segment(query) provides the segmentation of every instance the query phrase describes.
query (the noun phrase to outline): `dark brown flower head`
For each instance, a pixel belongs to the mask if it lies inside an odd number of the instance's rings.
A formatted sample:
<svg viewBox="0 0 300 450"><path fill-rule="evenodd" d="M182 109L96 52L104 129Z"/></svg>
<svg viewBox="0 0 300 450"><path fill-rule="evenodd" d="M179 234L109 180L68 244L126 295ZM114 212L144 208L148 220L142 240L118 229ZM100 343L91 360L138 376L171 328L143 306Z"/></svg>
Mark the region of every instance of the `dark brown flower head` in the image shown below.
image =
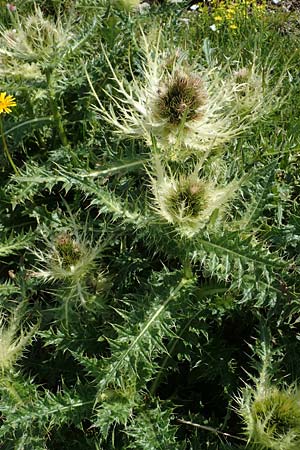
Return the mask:
<svg viewBox="0 0 300 450"><path fill-rule="evenodd" d="M188 121L203 118L203 108L206 103L207 97L202 80L195 75L188 75L184 73L176 72L172 78L161 86L158 91L158 96L155 103L154 111L157 116L164 119L167 119L170 124L177 125L183 120Z"/></svg>

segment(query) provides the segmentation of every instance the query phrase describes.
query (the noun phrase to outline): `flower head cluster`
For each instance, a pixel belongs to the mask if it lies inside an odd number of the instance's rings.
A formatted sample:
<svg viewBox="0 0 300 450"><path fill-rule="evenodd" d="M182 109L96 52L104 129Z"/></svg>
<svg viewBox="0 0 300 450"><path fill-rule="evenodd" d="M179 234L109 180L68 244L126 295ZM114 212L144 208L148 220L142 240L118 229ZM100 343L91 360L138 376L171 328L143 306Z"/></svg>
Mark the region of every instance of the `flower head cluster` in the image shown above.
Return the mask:
<svg viewBox="0 0 300 450"><path fill-rule="evenodd" d="M97 108L101 115L120 135L144 139L150 147L154 141L165 159L174 158L181 160L191 155L215 148L237 136L254 120L262 113L264 102L264 94L261 87L263 78L257 75L254 67L250 75L241 83L238 77L234 76L229 68L222 69L217 65L206 68L202 67L197 71L176 55L172 57L159 50L159 39L154 49L143 34L144 47L145 61L143 67L143 80L138 80L132 72L132 80L129 84L123 79L118 77L110 62L107 58L116 86L115 95L108 94L112 99L112 103L109 108L101 102L92 85L91 86L99 104Z"/></svg>
<svg viewBox="0 0 300 450"><path fill-rule="evenodd" d="M236 67L235 71L228 66L220 67L215 60L205 67L188 64L185 57L177 50L171 54L160 50L161 42L159 33L155 45L141 32L143 40L144 60L142 67L143 77L139 80L131 69L131 79L129 83L123 78L119 78L104 51L115 85L115 91L106 94L112 99L109 108L102 103L89 78L90 85L99 105L96 109L100 112L101 118L107 121L122 136L142 139L150 146L152 167L150 173L151 187L156 211L162 218L176 227L180 234L192 236L196 232L212 223L216 224L226 209L241 183L235 180L228 183L224 178L220 185L215 175L211 176L203 170L203 164L210 156L213 149L221 149L222 145L240 134L263 114L269 111L273 104L274 90L267 90L268 86L270 70L260 71L254 61L249 67ZM184 164L194 164L195 168L194 173L184 169ZM173 174L170 166L175 163L181 169ZM201 168L203 175L200 179L198 173ZM219 167L223 166L219 157Z"/></svg>
<svg viewBox="0 0 300 450"><path fill-rule="evenodd" d="M11 111L11 107L17 106L16 105L16 103L14 97L10 95L7 95L6 92L1 92L0 95L0 114L5 113L10 113Z"/></svg>

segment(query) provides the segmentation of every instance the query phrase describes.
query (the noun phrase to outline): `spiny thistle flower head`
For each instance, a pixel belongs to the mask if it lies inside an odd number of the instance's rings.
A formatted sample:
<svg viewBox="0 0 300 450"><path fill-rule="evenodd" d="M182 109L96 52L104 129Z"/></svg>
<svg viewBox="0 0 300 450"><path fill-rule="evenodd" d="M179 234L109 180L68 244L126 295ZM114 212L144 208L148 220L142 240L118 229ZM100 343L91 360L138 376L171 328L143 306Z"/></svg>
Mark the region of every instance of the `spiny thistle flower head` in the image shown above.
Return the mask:
<svg viewBox="0 0 300 450"><path fill-rule="evenodd" d="M233 196L238 186L238 182L232 182L227 185L222 187L216 186L214 182L206 179L200 179L195 172L188 175L168 175L165 170L160 167L155 176L150 175L152 191L154 195L155 211L166 221L173 224L182 235L191 236L196 232L208 225L212 214L218 209L219 218L224 212L229 201Z"/></svg>
<svg viewBox="0 0 300 450"><path fill-rule="evenodd" d="M33 326L26 333L21 326L21 315L20 308L17 308L7 321L3 311L0 312L1 316L0 321L0 371L4 372L11 369L17 360L22 354L25 348L29 343L37 327Z"/></svg>
<svg viewBox="0 0 300 450"><path fill-rule="evenodd" d="M249 78L250 72L249 74L249 69L245 67L243 67L238 70L234 71L233 74L235 78L237 83L242 83L246 82Z"/></svg>
<svg viewBox="0 0 300 450"><path fill-rule="evenodd" d="M233 72L233 80L237 86L235 97L235 106L240 113L246 113L250 111L254 112L260 110L265 113L268 112L271 100L274 100L273 92L271 96L264 92L264 87L269 84L270 74L268 70L263 73L256 68L254 63L251 67L243 67Z"/></svg>
<svg viewBox="0 0 300 450"><path fill-rule="evenodd" d="M128 83L125 79L118 76L104 50L113 79L116 84L115 94L107 93L112 101L109 108L101 102L90 80L90 85L99 104L98 110L101 114L101 118L106 120L119 135L144 139L150 147L154 142L166 159L171 159L175 157L179 160L200 152L215 148L239 135L264 112L265 98L261 89L256 89L256 71L242 84L237 77L233 76L228 64L223 67L216 63L206 67L197 67L196 63L191 66L182 58L176 56L172 58L172 51L164 51L160 49L162 39L160 33L155 43L141 32L144 52L143 75L138 79L132 71L131 76L132 81Z"/></svg>
<svg viewBox="0 0 300 450"><path fill-rule="evenodd" d="M207 100L207 96L202 79L195 75L189 75L183 72L174 72L168 81L162 82L157 92L157 98L154 99L153 108L153 114L159 119L165 120L171 126L177 126L184 121L190 121L200 119L203 117L205 105Z"/></svg>
<svg viewBox="0 0 300 450"><path fill-rule="evenodd" d="M72 37L69 26L58 19L56 23L52 20L44 17L40 8L36 6L34 14L23 18L16 28L12 30L2 30L0 40L0 56L9 62L10 59L16 59L23 63L25 62L42 64L45 63L50 63L62 56L62 53L66 51Z"/></svg>
<svg viewBox="0 0 300 450"><path fill-rule="evenodd" d="M244 425L244 431L249 443L255 444L258 449L289 450L298 450L300 447L300 395L295 387L291 387L285 390L277 387L269 383L265 385L258 384L255 388L248 387L244 390L243 395L239 400L239 412L243 419Z"/></svg>
<svg viewBox="0 0 300 450"><path fill-rule="evenodd" d="M86 275L92 271L95 265L95 260L98 256L99 250L98 246L93 247L83 238L75 238L70 232L64 232L55 236L54 240L46 243L48 248L44 251L36 249L34 253L38 260L42 268L32 273L32 275L49 281L67 280L71 283L75 283L83 279Z"/></svg>
<svg viewBox="0 0 300 450"><path fill-rule="evenodd" d="M11 107L17 106L16 105L16 103L14 97L10 95L7 95L6 92L1 92L0 95L0 114L5 113L10 113L11 111Z"/></svg>

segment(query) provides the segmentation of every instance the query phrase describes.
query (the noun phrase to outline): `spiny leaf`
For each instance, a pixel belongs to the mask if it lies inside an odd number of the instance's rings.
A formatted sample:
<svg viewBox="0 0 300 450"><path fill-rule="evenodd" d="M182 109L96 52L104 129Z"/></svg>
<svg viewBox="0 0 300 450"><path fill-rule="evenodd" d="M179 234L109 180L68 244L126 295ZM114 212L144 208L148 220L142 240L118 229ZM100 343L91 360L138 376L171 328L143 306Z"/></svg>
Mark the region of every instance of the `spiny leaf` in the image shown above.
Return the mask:
<svg viewBox="0 0 300 450"><path fill-rule="evenodd" d="M12 234L9 236L1 236L0 239L0 257L5 257L7 256L15 253L21 249L25 248L32 240L33 238L33 234L31 233L24 234L20 233L20 234L15 236Z"/></svg>

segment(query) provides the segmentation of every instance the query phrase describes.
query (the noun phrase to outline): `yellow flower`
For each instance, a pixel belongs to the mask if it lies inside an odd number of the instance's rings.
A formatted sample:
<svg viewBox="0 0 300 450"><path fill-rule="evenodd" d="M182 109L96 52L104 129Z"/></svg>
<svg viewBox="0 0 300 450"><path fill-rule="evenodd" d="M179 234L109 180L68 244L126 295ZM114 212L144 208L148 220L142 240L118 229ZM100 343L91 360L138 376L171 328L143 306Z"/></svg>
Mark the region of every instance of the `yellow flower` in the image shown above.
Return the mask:
<svg viewBox="0 0 300 450"><path fill-rule="evenodd" d="M229 25L229 28L233 30L237 29L238 28L237 25L233 24Z"/></svg>
<svg viewBox="0 0 300 450"><path fill-rule="evenodd" d="M2 112L10 113L11 111L10 107L16 106L16 104L15 100L12 96L8 95L6 95L6 92L1 92L0 95L0 114L4 113Z"/></svg>
<svg viewBox="0 0 300 450"><path fill-rule="evenodd" d="M221 16L219 15L215 16L214 15L214 20L217 21L222 21L223 20Z"/></svg>

